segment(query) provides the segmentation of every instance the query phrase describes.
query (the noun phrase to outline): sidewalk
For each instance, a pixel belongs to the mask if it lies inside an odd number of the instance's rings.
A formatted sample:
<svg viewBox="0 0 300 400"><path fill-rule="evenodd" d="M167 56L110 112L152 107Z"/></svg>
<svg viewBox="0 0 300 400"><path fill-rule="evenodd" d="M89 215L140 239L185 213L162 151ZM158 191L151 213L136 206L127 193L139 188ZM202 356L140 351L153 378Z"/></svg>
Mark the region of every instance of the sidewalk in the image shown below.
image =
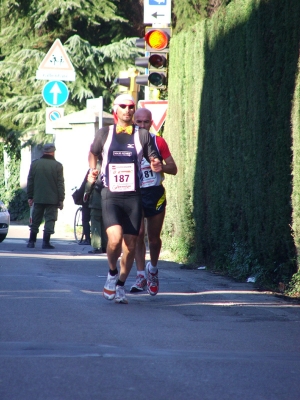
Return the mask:
<svg viewBox="0 0 300 400"><path fill-rule="evenodd" d="M22 238L27 239L29 238L30 230L29 225L24 224L20 224L14 221L12 221L10 225L8 233L7 238ZM58 223L55 224L55 232L51 237L51 238L55 239L59 239L74 240L75 242L74 233L71 227L67 227L58 222ZM43 224L41 224L38 235L38 238L42 238L43 234Z"/></svg>

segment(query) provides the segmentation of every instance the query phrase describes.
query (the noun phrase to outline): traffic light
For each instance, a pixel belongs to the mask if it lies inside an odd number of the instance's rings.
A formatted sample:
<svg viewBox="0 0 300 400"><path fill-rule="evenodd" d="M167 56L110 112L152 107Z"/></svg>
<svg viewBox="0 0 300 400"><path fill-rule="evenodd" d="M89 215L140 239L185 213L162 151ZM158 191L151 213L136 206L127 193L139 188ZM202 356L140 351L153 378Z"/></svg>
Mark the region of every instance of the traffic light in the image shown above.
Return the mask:
<svg viewBox="0 0 300 400"><path fill-rule="evenodd" d="M136 58L135 63L136 66L146 68L146 75L141 75L137 77L136 84L153 87L160 89L165 89L167 84L167 76L169 45L171 34L171 28L157 28L147 27L145 30L145 35L144 39L137 39L136 44L137 47L144 47L146 52L145 57Z"/></svg>
<svg viewBox="0 0 300 400"><path fill-rule="evenodd" d="M138 71L133 68L131 68L126 71L120 71L119 73L119 77L117 77L114 81L114 83L119 85L119 90L117 90L121 93L127 93L131 95L135 100L136 104L138 100L138 86L136 82L136 78L138 73Z"/></svg>

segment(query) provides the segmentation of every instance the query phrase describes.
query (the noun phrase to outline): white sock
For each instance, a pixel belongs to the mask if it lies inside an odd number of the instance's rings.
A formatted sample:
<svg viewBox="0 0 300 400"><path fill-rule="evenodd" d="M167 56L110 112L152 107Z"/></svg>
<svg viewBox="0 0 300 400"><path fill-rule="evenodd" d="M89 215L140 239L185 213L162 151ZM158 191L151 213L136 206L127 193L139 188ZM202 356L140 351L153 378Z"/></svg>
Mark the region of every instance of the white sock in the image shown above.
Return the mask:
<svg viewBox="0 0 300 400"><path fill-rule="evenodd" d="M155 274L157 272L158 268L153 266L152 265L150 262L149 271L150 273Z"/></svg>
<svg viewBox="0 0 300 400"><path fill-rule="evenodd" d="M145 279L145 271L137 271L137 276L140 275L142 275Z"/></svg>

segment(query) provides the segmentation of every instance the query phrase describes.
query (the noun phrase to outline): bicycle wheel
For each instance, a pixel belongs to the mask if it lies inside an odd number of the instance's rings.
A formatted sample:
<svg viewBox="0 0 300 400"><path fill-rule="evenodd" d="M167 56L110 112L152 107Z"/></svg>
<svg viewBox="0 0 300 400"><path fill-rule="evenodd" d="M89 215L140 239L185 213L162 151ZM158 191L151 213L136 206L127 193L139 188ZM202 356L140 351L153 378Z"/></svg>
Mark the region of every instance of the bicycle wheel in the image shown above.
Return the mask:
<svg viewBox="0 0 300 400"><path fill-rule="evenodd" d="M82 215L82 207L79 207L76 212L75 214L74 223L74 234L75 240L79 243L83 238L83 234Z"/></svg>

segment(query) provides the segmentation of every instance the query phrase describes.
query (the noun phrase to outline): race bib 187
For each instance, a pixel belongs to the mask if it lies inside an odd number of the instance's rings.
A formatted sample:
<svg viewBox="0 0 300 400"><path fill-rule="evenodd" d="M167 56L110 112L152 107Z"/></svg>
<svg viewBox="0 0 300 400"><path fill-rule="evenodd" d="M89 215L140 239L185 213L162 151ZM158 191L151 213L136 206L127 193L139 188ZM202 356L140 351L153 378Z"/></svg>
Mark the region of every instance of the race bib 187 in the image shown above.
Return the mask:
<svg viewBox="0 0 300 400"><path fill-rule="evenodd" d="M109 164L109 187L110 191L115 192L135 191L135 168L134 163L130 163L126 164Z"/></svg>

